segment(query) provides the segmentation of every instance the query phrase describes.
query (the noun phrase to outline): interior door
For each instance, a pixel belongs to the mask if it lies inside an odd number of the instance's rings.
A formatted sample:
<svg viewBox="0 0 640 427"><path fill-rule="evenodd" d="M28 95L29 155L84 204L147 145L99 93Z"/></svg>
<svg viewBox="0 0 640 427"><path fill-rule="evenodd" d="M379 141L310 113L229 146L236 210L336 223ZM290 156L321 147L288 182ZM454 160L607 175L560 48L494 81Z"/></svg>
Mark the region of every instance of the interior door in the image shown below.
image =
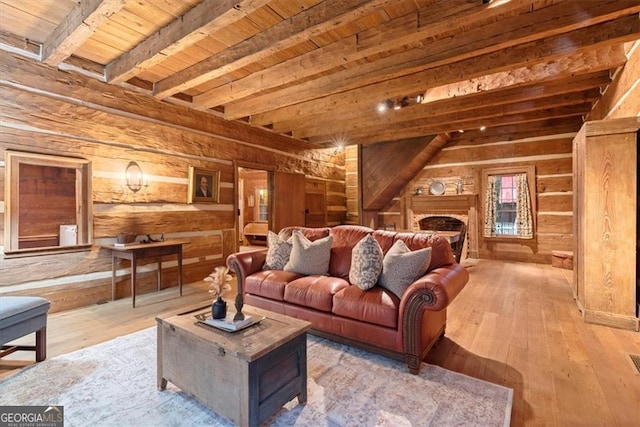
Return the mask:
<svg viewBox="0 0 640 427"><path fill-rule="evenodd" d="M276 171L273 174L273 192L272 190L273 203L272 207L273 211L272 231L278 232L283 228L289 226L305 226L305 174L280 172Z"/></svg>
<svg viewBox="0 0 640 427"><path fill-rule="evenodd" d="M305 182L305 226L310 227L325 227L327 223L326 196L326 182L321 180L313 179L307 179Z"/></svg>

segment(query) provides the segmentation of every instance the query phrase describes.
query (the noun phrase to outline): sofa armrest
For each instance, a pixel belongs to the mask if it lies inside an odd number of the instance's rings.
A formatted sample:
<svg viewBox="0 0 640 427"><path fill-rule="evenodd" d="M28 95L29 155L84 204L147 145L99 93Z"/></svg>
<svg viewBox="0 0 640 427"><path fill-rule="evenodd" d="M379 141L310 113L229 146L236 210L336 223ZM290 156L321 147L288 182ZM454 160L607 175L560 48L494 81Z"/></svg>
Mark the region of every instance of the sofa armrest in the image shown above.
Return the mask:
<svg viewBox="0 0 640 427"><path fill-rule="evenodd" d="M266 259L267 248L250 251L233 253L228 256L227 261L227 266L236 273L238 285L238 292L240 293L246 277L251 274L260 271Z"/></svg>
<svg viewBox="0 0 640 427"><path fill-rule="evenodd" d="M399 315L399 325L402 329L402 343L407 363L411 372L417 373L423 356L422 351L422 320L425 311L440 311L447 308L468 282L469 276L467 270L459 264L451 264L431 271L411 284L404 294L400 302Z"/></svg>
<svg viewBox="0 0 640 427"><path fill-rule="evenodd" d="M405 291L401 300L400 313L407 309L408 305L417 305L425 309L433 311L439 311L446 308L455 298L465 286L468 281L469 277L467 270L459 264L453 264L435 269L418 279Z"/></svg>

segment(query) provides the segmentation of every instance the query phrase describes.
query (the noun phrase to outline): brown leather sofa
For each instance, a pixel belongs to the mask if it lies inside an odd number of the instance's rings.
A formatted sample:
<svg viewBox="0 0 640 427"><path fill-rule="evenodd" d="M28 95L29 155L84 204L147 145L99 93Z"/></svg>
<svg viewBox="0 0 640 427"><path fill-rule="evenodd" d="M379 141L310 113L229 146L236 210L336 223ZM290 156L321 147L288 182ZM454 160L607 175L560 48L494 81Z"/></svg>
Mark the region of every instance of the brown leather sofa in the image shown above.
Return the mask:
<svg viewBox="0 0 640 427"><path fill-rule="evenodd" d="M279 270L262 270L268 249L231 254L226 263L237 275L239 293L247 304L312 322L311 333L406 361L410 372L417 374L422 360L437 340L444 335L446 320L446 309L467 283L469 277L465 268L455 262L451 247L445 238L435 235L374 230L360 226L343 225L330 228L296 228L312 241L331 234L333 238L328 276L303 276L294 272ZM372 234L386 254L396 240L401 239L412 250L432 246L431 260L427 273L413 282L400 298L380 286L364 291L348 282L352 248L367 234ZM283 232L292 232L292 227Z"/></svg>

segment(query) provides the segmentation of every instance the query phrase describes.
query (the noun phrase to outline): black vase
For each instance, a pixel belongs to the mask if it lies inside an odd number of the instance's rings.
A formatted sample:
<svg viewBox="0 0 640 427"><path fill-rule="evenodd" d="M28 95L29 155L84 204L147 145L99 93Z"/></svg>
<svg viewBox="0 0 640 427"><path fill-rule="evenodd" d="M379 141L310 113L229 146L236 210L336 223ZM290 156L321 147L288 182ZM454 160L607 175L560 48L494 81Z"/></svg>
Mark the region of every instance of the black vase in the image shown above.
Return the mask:
<svg viewBox="0 0 640 427"><path fill-rule="evenodd" d="M226 317L227 307L227 305L225 301L219 296L217 300L216 301L212 303L212 315L213 319L222 319Z"/></svg>

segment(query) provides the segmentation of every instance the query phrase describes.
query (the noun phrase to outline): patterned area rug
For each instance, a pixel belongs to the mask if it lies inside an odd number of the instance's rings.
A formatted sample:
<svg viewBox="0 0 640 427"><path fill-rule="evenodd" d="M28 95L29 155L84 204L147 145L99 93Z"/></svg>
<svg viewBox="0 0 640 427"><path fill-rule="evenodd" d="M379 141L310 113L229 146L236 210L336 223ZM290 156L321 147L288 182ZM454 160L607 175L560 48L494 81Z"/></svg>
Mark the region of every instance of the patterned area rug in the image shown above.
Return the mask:
<svg viewBox="0 0 640 427"><path fill-rule="evenodd" d="M277 426L509 426L513 390L449 371L436 366L423 364L419 375L410 375L403 363L309 335L308 342L308 403L303 406L294 399L265 423ZM156 331L154 327L33 365L0 382L0 405L64 405L65 426L227 426L231 424L170 383L163 393L156 389Z"/></svg>

